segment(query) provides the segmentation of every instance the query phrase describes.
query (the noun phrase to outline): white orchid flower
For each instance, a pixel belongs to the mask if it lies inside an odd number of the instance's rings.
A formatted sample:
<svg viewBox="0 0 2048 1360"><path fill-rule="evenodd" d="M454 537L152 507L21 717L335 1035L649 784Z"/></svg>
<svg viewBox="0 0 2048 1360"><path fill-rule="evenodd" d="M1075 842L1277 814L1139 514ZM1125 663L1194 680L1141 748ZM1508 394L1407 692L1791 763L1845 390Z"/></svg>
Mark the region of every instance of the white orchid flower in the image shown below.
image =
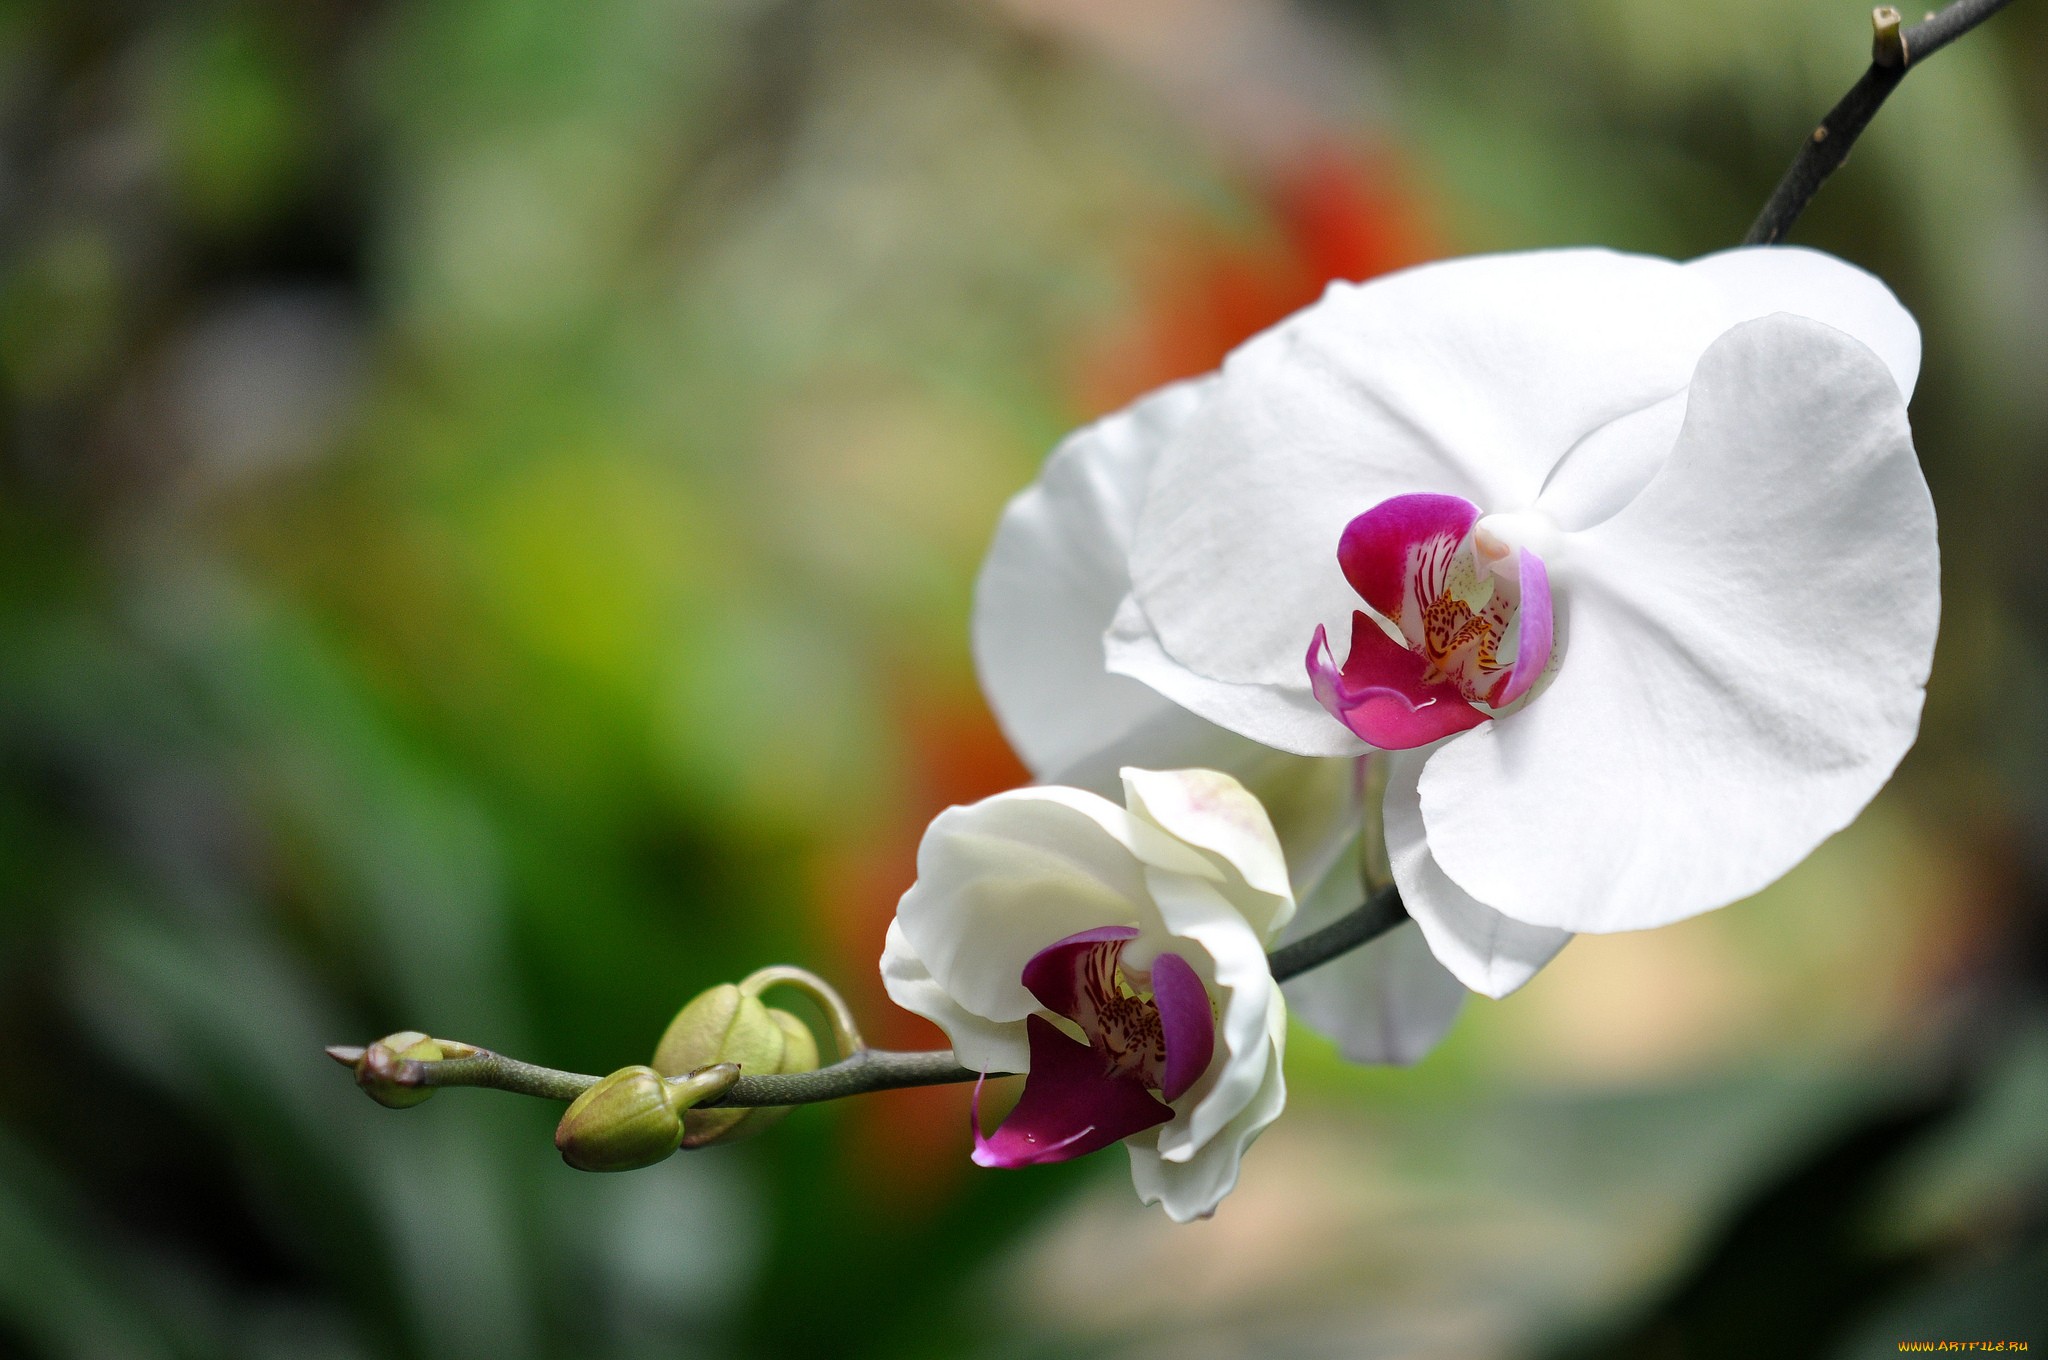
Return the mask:
<svg viewBox="0 0 2048 1360"><path fill-rule="evenodd" d="M1282 1109L1285 1005L1268 969L1266 949L1295 911L1283 854L1262 806L1230 776L1207 770L1158 772L1125 769L1126 807L1071 787L1027 787L944 812L930 826L919 849L917 881L903 898L888 933L881 971L892 999L945 1029L962 1064L983 1072L1027 1072L1023 1095L993 1136L975 1130L975 1162L1003 1168L1062 1161L1124 1141L1140 1196L1182 1222L1208 1215L1236 1183L1242 1151Z"/></svg>
<svg viewBox="0 0 2048 1360"><path fill-rule="evenodd" d="M1920 357L1917 327L1881 282L1825 254L1777 247L1734 250L1685 264L1590 249L1470 258L1347 286L1241 347L1211 379L1154 395L1096 434L1084 468L1048 469L1036 513L1095 551L1034 552L1014 503L984 573L976 636L985 684L1027 761L1067 759L1122 720L1121 741L1166 722L1135 697L1148 690L1216 729L1308 759L1393 749L1384 820L1395 881L1434 955L1473 990L1501 996L1524 983L1573 933L1659 926L1755 893L1853 818L1883 784L1915 736L1939 613L1935 519L1904 416ZM1050 690L1095 649L1133 687ZM1055 486L1054 473L1095 485L1093 503ZM1017 598L1035 571L1041 599L1021 608Z"/></svg>

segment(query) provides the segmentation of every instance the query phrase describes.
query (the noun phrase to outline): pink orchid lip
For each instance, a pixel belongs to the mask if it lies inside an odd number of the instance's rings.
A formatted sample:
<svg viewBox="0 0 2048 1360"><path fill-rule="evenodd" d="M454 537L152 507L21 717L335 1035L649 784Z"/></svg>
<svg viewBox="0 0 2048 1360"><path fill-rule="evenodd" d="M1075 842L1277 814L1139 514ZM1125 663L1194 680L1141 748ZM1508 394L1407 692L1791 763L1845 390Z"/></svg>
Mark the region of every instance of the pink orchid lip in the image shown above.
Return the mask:
<svg viewBox="0 0 2048 1360"><path fill-rule="evenodd" d="M1334 661L1324 627L1318 625L1306 659L1312 690L1319 702L1353 733L1380 750L1404 750L1422 746L1490 720L1490 716L1444 686L1424 683L1425 659L1394 642L1364 612L1355 612L1351 650L1341 670Z"/></svg>
<svg viewBox="0 0 2048 1360"><path fill-rule="evenodd" d="M982 1135L978 1119L980 1086L976 1085L973 1160L982 1166L1015 1167L1065 1161L1103 1148L1174 1117L1168 1102L1186 1094L1207 1070L1214 1055L1214 1018L1206 988L1192 966L1176 953L1160 953L1151 965L1152 999L1127 994L1118 984L1122 951L1139 933L1132 927L1102 927L1068 936L1035 954L1022 971L1022 982L1047 1009L1079 1024L1088 1042L1077 1042L1041 1015L1025 1021L1030 1060L1025 1088L1018 1102L993 1135Z"/></svg>
<svg viewBox="0 0 2048 1360"><path fill-rule="evenodd" d="M1337 558L1346 578L1380 620L1354 611L1350 651L1340 667L1320 624L1310 644L1305 663L1316 699L1354 734L1379 749L1412 749L1476 727L1529 693L1549 662L1554 642L1553 607L1547 569L1535 552L1489 535L1477 506L1454 495L1416 494L1390 498L1351 520L1340 539ZM1496 651L1512 625L1520 625L1514 658L1504 665Z"/></svg>
<svg viewBox="0 0 2048 1360"><path fill-rule="evenodd" d="M1489 701L1494 708L1506 708L1528 693L1549 663L1554 643L1553 602L1546 565L1532 550L1520 549L1519 576L1520 598L1519 619L1521 630L1514 664L1506 682Z"/></svg>

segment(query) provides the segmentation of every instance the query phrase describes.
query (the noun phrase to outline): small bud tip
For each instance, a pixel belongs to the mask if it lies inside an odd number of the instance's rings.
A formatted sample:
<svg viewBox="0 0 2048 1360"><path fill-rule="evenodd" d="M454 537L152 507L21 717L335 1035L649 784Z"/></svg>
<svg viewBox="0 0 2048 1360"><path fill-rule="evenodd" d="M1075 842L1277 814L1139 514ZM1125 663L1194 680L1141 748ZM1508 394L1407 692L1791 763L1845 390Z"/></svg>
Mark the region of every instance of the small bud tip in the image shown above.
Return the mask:
<svg viewBox="0 0 2048 1360"><path fill-rule="evenodd" d="M352 1063L358 1085L374 1100L390 1108L406 1108L421 1103L432 1096L434 1090L426 1084L425 1064L440 1061L447 1056L439 1041L418 1031L402 1031L384 1037L359 1051ZM348 1061L340 1055L348 1049L328 1049L329 1054L338 1061Z"/></svg>
<svg viewBox="0 0 2048 1360"><path fill-rule="evenodd" d="M1899 10L1891 6L1879 6L1872 11L1873 40L1872 59L1878 65L1884 67L1903 66L1909 58L1901 26L1902 19Z"/></svg>

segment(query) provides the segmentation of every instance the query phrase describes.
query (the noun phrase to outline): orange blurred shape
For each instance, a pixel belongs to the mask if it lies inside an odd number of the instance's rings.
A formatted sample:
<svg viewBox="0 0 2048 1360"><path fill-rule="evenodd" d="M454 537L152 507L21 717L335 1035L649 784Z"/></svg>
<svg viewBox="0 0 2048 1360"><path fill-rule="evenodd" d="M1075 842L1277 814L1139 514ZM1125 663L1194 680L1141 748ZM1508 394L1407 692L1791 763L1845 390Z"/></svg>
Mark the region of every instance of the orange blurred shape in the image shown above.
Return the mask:
<svg viewBox="0 0 2048 1360"><path fill-rule="evenodd" d="M1213 224L1193 220L1167 231L1167 240L1140 267L1140 304L1133 319L1084 351L1073 387L1086 415L1110 411L1165 383L1212 371L1237 344L1317 299L1331 280L1361 280L1437 257L1442 251L1391 154L1323 145L1296 158L1261 184L1256 194L1272 223L1272 231L1256 240L1228 234Z"/></svg>
<svg viewBox="0 0 2048 1360"><path fill-rule="evenodd" d="M869 822L863 834L827 849L819 858L814 899L837 965L832 973L854 1007L869 1042L886 1048L936 1048L948 1044L943 1031L889 1001L877 970L886 930L901 895L915 879L917 850L926 826L942 810L1030 782L1030 774L1016 759L978 693L952 685L937 690L930 680L902 679L893 687L906 776L904 793L887 815ZM916 1217L938 1205L970 1167L969 1087L962 1085L886 1092L847 1103L847 1182L860 1187L876 1210Z"/></svg>

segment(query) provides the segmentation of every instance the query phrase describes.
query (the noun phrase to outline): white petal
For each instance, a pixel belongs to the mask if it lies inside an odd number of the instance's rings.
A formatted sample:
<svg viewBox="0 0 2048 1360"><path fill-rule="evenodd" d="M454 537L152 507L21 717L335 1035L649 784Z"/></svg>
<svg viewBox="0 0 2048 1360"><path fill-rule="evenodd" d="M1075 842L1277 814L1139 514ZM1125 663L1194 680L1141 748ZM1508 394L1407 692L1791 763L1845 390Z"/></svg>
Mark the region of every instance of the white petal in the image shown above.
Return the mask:
<svg viewBox="0 0 2048 1360"><path fill-rule="evenodd" d="M974 637L977 666L989 699L1015 749L1041 780L1121 798L1120 768L1211 768L1237 776L1266 804L1294 871L1314 880L1353 831L1359 809L1340 795L1350 776L1328 762L1297 760L1202 719L1147 685L1105 670L1102 636L1129 587L1126 557L1144 480L1159 444L1194 409L1202 383L1173 384L1069 437L1052 456L1039 479L1006 508L977 586ZM1316 709L1317 728L1335 728L1335 740L1348 754L1359 747Z"/></svg>
<svg viewBox="0 0 2048 1360"><path fill-rule="evenodd" d="M949 808L929 826L918 852L918 879L899 904L897 918L909 946L924 963L933 981L962 1008L993 1022L1021 1021L1039 1007L1021 981L1023 967L1036 952L1073 933L1105 925L1150 925L1156 922L1140 865L1129 848L1134 830L1125 810L1088 793L1056 787L1034 787L1001 794L971 806Z"/></svg>
<svg viewBox="0 0 2048 1360"><path fill-rule="evenodd" d="M1497 1000L1519 989L1571 939L1570 931L1518 921L1473 898L1444 874L1431 854L1425 833L1417 786L1428 755L1422 752L1395 752L1391 757L1384 806L1387 846L1393 874L1405 906L1437 959L1468 988Z"/></svg>
<svg viewBox="0 0 2048 1360"><path fill-rule="evenodd" d="M1237 1183L1242 1156L1252 1141L1280 1115L1286 1096L1283 1066L1286 1010L1277 992L1270 999L1266 1025L1267 1055L1256 1094L1231 1120L1186 1161L1168 1161L1146 1134L1127 1140L1134 1185L1143 1203L1159 1203L1174 1222L1184 1223L1209 1216Z"/></svg>
<svg viewBox="0 0 2048 1360"><path fill-rule="evenodd" d="M1142 768L1211 768L1241 776L1270 750L1208 722L1141 684L1137 687L1151 695L1155 710L1138 724L1079 759L1054 769L1035 771L1043 782L1082 788L1114 800L1123 797L1122 769L1133 764Z"/></svg>
<svg viewBox="0 0 2048 1360"><path fill-rule="evenodd" d="M1291 1013L1309 1028L1333 1040L1347 1061L1374 1064L1413 1064L1428 1054L1451 1028L1467 996L1466 988L1437 961L1413 921L1404 923L1369 944L1323 964L1282 985ZM1354 852L1306 901L1286 937L1291 941L1331 922L1359 906L1366 892Z"/></svg>
<svg viewBox="0 0 2048 1360"><path fill-rule="evenodd" d="M1269 1007L1280 995L1272 980L1263 942L1215 882L1148 865L1145 878L1163 924L1163 933L1145 932L1126 952L1125 959L1142 968L1164 948L1183 956L1207 982L1220 1011L1216 1032L1217 1060L1175 1104L1176 1118L1157 1129L1157 1146L1166 1160L1183 1161L1197 1153L1254 1099L1260 1088L1265 1051L1264 1029Z"/></svg>
<svg viewBox="0 0 2048 1360"><path fill-rule="evenodd" d="M1121 769L1130 766L1151 769L1203 768L1230 774L1263 805L1279 840L1296 896L1321 880L1335 858L1356 834L1364 811L1356 759L1299 758L1238 736L1168 703L1162 717L1061 776L1058 782L1109 795L1122 796ZM1106 764L1110 756L1121 757L1121 764Z"/></svg>
<svg viewBox="0 0 2048 1360"><path fill-rule="evenodd" d="M1011 744L1037 776L1054 782L1083 784L1066 770L1175 709L1151 689L1105 670L1102 637L1129 586L1127 555L1145 480L1158 449L1197 404L1200 383L1180 383L1166 388L1069 436L1052 454L1038 480L1007 505L977 582L972 631L975 658L982 685ZM1109 786L1095 791L1112 793L1115 765L1109 765Z"/></svg>
<svg viewBox="0 0 2048 1360"><path fill-rule="evenodd" d="M1570 640L1554 682L1521 711L1451 740L1431 755L1419 785L1429 846L1445 873L1473 897L1521 920L1588 932L1658 926L1751 894L1778 877L1856 815L1887 779L1917 730L1939 611L1935 514L1913 453L1901 392L1878 356L1839 330L1782 314L1734 328L1702 356L1683 431L1666 466L1626 510L1568 540L1551 578L1567 582Z"/></svg>
<svg viewBox="0 0 2048 1360"><path fill-rule="evenodd" d="M1025 1025L1020 1022L1001 1023L985 1019L961 1007L936 983L903 934L900 922L892 920L886 935L881 969L886 991L896 1004L937 1024L946 1033L962 1065L981 1072L1017 1073L1027 1071L1029 1054Z"/></svg>
<svg viewBox="0 0 2048 1360"><path fill-rule="evenodd" d="M1621 416L1589 434L1565 455L1540 493L1537 506L1563 530L1576 531L1607 520L1636 497L1668 459L1684 420L1689 392L1682 390Z"/></svg>
<svg viewBox="0 0 2048 1360"><path fill-rule="evenodd" d="M1299 756L1355 758L1369 749L1324 710L1304 684L1245 684L1221 681L1196 673L1167 654L1137 598L1129 596L1118 612L1104 643L1107 663L1112 670L1135 679L1213 723L1265 745Z"/></svg>
<svg viewBox="0 0 2048 1360"><path fill-rule="evenodd" d="M1806 316L1841 329L1872 348L1885 361L1904 395L1911 397L1922 348L1917 324L1883 283L1866 272L1827 254L1799 247L1742 247L1694 260L1683 267L1689 278L1709 288L1719 318L1717 333L1742 322L1782 312ZM1580 529L1605 520L1634 498L1668 458L1684 418L1687 394L1683 390L1601 427L1573 448L1553 471L1538 504L1565 529Z"/></svg>
<svg viewBox="0 0 2048 1360"><path fill-rule="evenodd" d="M1337 285L1317 304L1240 348L1157 459L1139 516L1130 562L1137 610L1118 617L1111 662L1200 713L1259 741L1304 754L1342 754L1310 695L1302 656L1318 623L1345 632L1356 600L1336 565L1338 535L1351 518L1390 496L1418 492L1455 493L1496 512L1526 508L1559 458L1588 433L1683 388L1697 357L1719 328L1713 290L1671 262L1588 249L1466 259L1419 268L1356 287ZM1156 674L1161 662L1214 685L1244 687L1236 703L1227 689L1195 693ZM1156 638L1158 657L1143 657L1139 638Z"/></svg>
<svg viewBox="0 0 2048 1360"><path fill-rule="evenodd" d="M1294 906L1287 865L1266 809L1236 779L1219 771L1200 769L1157 771L1128 768L1122 771L1128 811L1174 837L1207 853L1219 865L1221 888L1261 942L1268 940L1292 917Z"/></svg>
<svg viewBox="0 0 2048 1360"><path fill-rule="evenodd" d="M1801 247L1780 246L1740 247L1689 261L1686 271L1711 281L1724 299L1727 326L1781 312L1809 317L1842 330L1872 349L1890 370L1904 398L1911 399L1920 365L1922 346L1918 325L1881 279L1829 254Z"/></svg>

